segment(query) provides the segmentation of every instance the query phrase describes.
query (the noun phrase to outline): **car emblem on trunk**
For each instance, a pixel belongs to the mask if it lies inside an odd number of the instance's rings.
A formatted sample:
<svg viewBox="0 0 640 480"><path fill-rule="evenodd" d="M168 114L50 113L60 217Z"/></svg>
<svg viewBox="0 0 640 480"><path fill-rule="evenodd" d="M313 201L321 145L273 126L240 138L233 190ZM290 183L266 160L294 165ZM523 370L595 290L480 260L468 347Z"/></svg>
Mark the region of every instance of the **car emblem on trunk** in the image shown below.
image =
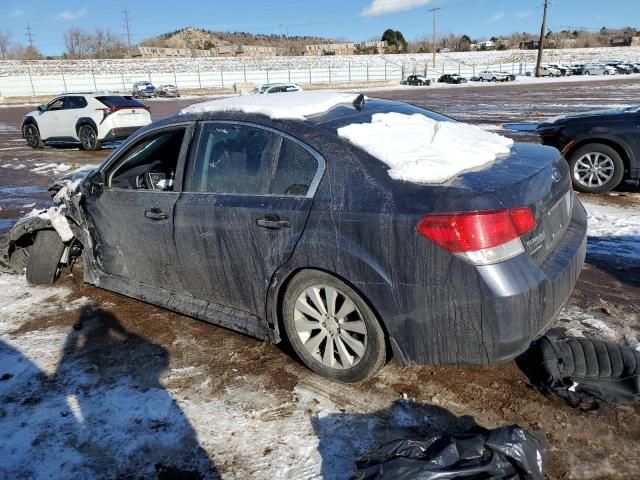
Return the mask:
<svg viewBox="0 0 640 480"><path fill-rule="evenodd" d="M561 176L560 172L556 167L552 168L552 174L551 172L552 179L555 183L559 182L561 180Z"/></svg>

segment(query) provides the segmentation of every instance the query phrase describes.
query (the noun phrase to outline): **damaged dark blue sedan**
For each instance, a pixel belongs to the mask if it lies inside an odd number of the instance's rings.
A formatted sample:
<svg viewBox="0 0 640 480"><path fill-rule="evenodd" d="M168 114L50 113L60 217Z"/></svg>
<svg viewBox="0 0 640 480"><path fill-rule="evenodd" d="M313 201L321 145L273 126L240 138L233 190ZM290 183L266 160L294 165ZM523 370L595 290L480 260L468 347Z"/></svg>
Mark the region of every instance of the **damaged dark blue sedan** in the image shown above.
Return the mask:
<svg viewBox="0 0 640 480"><path fill-rule="evenodd" d="M360 142L346 140L342 129L395 119L438 123L436 130L451 119L405 103L362 98L301 93L247 98L213 108L192 109L144 128L113 152L99 167L78 181L69 180L56 196L57 207L27 217L14 225L5 259L17 272L26 268L27 280L36 284L53 282L61 268L82 256L85 282L272 342L287 340L307 367L324 376L344 382L359 381L373 375L392 355L399 364L488 364L514 358L546 330L571 293L584 261L586 242L586 213L572 190L567 164L555 148L515 143L508 152L482 167L464 169L444 182L422 183L405 178L418 164L389 168L388 150L375 155Z"/></svg>

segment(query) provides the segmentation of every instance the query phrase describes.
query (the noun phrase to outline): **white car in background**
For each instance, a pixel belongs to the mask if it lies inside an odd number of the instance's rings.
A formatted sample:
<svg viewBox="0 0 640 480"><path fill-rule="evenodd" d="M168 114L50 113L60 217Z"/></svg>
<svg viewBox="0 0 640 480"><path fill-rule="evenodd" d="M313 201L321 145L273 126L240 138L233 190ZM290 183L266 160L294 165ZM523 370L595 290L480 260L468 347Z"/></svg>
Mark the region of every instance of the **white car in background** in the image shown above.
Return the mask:
<svg viewBox="0 0 640 480"><path fill-rule="evenodd" d="M249 93L254 94L263 94L282 93L297 92L302 91L301 87L295 84L277 83L270 84L264 84L254 89Z"/></svg>
<svg viewBox="0 0 640 480"><path fill-rule="evenodd" d="M93 93L91 94L66 94L58 96L45 105L40 105L37 109L24 116L22 124L22 132L27 144L33 148L41 148L47 142L70 143L79 143L82 150L98 150L104 142L124 140L140 128L151 123L149 108L131 97L110 93Z"/></svg>
<svg viewBox="0 0 640 480"><path fill-rule="evenodd" d="M542 65L540 68L540 76L543 77L558 77L562 76L562 72L558 69L549 65Z"/></svg>
<svg viewBox="0 0 640 480"><path fill-rule="evenodd" d="M494 71L486 70L482 71L478 74L479 81L500 81L504 82L509 80L509 75L506 73Z"/></svg>
<svg viewBox="0 0 640 480"><path fill-rule="evenodd" d="M614 67L609 66L599 63L591 63L589 64L585 64L583 68L583 75L612 75L618 73Z"/></svg>

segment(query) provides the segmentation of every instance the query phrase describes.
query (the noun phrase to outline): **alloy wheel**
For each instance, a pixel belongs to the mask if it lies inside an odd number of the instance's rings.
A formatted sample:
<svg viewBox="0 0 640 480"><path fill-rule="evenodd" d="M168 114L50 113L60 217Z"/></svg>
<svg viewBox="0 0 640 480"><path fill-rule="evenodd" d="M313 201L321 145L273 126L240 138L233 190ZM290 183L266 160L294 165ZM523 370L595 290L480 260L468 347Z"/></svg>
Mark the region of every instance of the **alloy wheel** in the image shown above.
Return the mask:
<svg viewBox="0 0 640 480"><path fill-rule="evenodd" d="M613 160L606 154L598 152L591 152L583 155L574 163L574 178L582 185L589 188L599 187L610 182L614 175L615 167Z"/></svg>
<svg viewBox="0 0 640 480"><path fill-rule="evenodd" d="M355 304L346 294L331 286L324 284L318 284L306 288L297 298L294 309L294 323L297 335L308 353L325 366L334 369L344 369L351 368L358 364L365 354L367 348L368 334L366 325L362 315Z"/></svg>
<svg viewBox="0 0 640 480"><path fill-rule="evenodd" d="M26 125L24 128L24 134L27 144L31 147L36 147L39 142L39 134L37 128L33 125Z"/></svg>
<svg viewBox="0 0 640 480"><path fill-rule="evenodd" d="M91 127L85 126L81 128L80 136L80 140L82 145L85 150L94 150L96 142L96 135L94 131Z"/></svg>

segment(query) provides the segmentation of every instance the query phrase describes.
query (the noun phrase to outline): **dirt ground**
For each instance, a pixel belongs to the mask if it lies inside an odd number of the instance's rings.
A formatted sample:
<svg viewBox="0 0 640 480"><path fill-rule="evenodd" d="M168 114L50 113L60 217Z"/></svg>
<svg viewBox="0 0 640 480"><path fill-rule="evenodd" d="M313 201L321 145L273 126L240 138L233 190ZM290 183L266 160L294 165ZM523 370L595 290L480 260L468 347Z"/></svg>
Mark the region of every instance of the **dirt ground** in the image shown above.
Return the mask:
<svg viewBox="0 0 640 480"><path fill-rule="evenodd" d="M302 367L286 346L271 345L83 284L78 266L58 282L72 292L63 301L72 307L42 314L33 313L16 328L5 334L14 338L53 328L67 332L81 331L90 304L95 318L115 318L126 332L166 351L168 363L160 375L161 383L187 415L208 458L215 464L211 478L345 478L354 459L369 443L387 438L399 407L394 402L404 398L434 424L448 427L474 421L488 429L513 423L545 433L550 445L549 479L604 479L639 478L640 462L637 447L640 437L640 405L604 407L588 412L578 410L555 398L547 398L534 390L514 361L496 367L412 367L400 370L392 361L373 379L362 384L346 386L325 381ZM512 84L475 88L381 90L368 95L409 101L465 121L499 128L503 122L537 119L566 112L638 103L640 80L631 81L523 85ZM27 149L18 132L20 118L30 107L0 108L0 233L35 205L45 205L49 197L46 188L54 171L33 172L37 164L84 164L100 162L110 151L89 153L67 148ZM614 266L590 257L568 305L606 322L629 321L636 330L640 316L640 268ZM253 422L266 432L269 425L293 425L290 436L275 439L248 460L241 447L233 443L245 429L256 428ZM225 425L226 431L205 433L210 418L193 413L217 399L231 411L239 407L246 423ZM581 197L593 204L636 210L640 205L640 190L628 183L617 194ZM317 452L291 450L297 422L311 423L317 438ZM107 340L94 347L104 365L120 365L134 351L136 343L113 350ZM194 100L149 102L154 118L164 117ZM554 327L562 328L571 309L565 310ZM140 368L153 359L140 355L136 359ZM306 426L299 426L301 445L305 436ZM24 164L24 169L2 167ZM84 304L74 308L74 300Z"/></svg>

